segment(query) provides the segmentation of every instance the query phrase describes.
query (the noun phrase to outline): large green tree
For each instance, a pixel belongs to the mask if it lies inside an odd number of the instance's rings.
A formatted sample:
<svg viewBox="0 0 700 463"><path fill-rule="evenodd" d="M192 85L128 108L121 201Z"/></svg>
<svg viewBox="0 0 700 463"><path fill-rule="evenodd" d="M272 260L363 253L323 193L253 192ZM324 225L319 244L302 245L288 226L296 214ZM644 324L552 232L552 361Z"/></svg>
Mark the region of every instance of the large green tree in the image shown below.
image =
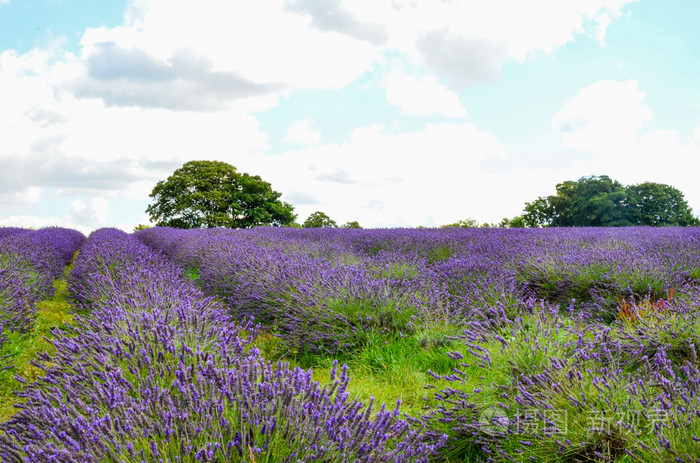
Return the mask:
<svg viewBox="0 0 700 463"><path fill-rule="evenodd" d="M332 219L328 215L321 211L317 211L312 213L303 224L303 228L337 228L337 223Z"/></svg>
<svg viewBox="0 0 700 463"><path fill-rule="evenodd" d="M692 225L700 225L700 220L694 216L683 195L678 189L664 184L647 182L627 187L628 199L628 218L635 225L648 225L652 226L667 225L687 226Z"/></svg>
<svg viewBox="0 0 700 463"><path fill-rule="evenodd" d="M522 221L526 227L531 227L548 226L552 225L553 215L548 197L539 197L535 200L525 204L522 216Z"/></svg>
<svg viewBox="0 0 700 463"><path fill-rule="evenodd" d="M573 226L589 226L598 227L631 225L626 219L626 189L620 182L610 179L607 175L583 177L576 182L572 182L571 187L568 193L571 201L571 217Z"/></svg>
<svg viewBox="0 0 700 463"><path fill-rule="evenodd" d="M529 227L546 226L595 226L599 227L610 226L645 225L659 226L680 225L699 225L700 221L694 216L680 191L668 185L647 182L639 185L625 186L606 175L581 177L578 181L566 181L556 185L556 195L541 197L525 205L522 217L524 224Z"/></svg>
<svg viewBox="0 0 700 463"><path fill-rule="evenodd" d="M170 226L180 228L209 228L213 227L246 228L258 226L282 226L293 222L296 216L292 205L279 200L281 193L274 191L268 182L263 181L260 177L238 172L234 166L220 161L189 161L165 180L157 183L150 196L154 201L146 210L152 222L160 226Z"/></svg>

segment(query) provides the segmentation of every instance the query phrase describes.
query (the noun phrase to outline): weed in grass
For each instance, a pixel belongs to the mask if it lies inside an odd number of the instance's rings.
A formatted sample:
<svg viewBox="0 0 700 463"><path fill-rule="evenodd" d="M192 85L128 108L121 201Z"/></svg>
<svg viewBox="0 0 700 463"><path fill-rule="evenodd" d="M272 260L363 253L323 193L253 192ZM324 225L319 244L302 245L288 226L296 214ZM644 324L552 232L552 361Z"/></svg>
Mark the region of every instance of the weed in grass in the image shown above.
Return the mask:
<svg viewBox="0 0 700 463"><path fill-rule="evenodd" d="M618 319L622 322L628 324L636 324L643 320L652 320L659 317L665 318L669 316L669 312L674 294L674 290L670 289L666 299L659 299L655 300L645 299L638 303L624 298L618 297Z"/></svg>

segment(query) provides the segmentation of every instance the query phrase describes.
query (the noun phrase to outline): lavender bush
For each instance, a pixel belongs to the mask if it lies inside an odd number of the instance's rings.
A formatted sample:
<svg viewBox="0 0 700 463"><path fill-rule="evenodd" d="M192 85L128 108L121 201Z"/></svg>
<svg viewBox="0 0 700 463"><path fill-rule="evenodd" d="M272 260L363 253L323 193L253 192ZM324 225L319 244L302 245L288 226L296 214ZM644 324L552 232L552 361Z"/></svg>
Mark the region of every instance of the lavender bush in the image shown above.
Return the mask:
<svg viewBox="0 0 700 463"><path fill-rule="evenodd" d="M27 331L32 325L35 313L35 302L50 297L53 293L53 281L60 276L85 238L79 231L61 228L46 228L36 231L11 229L0 242L0 320L6 321L6 328L15 331Z"/></svg>
<svg viewBox="0 0 700 463"><path fill-rule="evenodd" d="M450 437L440 456L451 461L698 461L700 432L698 412L700 280L700 230L693 228L639 228L623 229L465 230L302 230L280 229L228 230L193 230L151 229L137 233L139 239L183 266L207 294L220 296L235 317L252 316L276 329L292 350L308 349L331 357L348 350L359 359L370 361L396 347L396 336L404 336L405 344L425 349L453 345L452 360L462 362L454 371L435 373L436 381L449 381L428 401L433 410L425 417L437 439L445 432ZM374 331L387 336L384 353L374 344L367 346L362 334Z"/></svg>
<svg viewBox="0 0 700 463"><path fill-rule="evenodd" d="M442 403L429 417L438 429L445 425L452 436L446 451L457 459L470 455L488 461L694 461L700 450L698 445L700 426L697 413L700 372L693 331L698 305L671 308L636 321L620 319L612 326L582 322L581 318L562 317L556 307L540 306L531 315L500 323L473 322L462 336L466 349L451 355L464 360L460 369L443 377L455 384L436 395ZM489 373L489 381L479 382L472 378Z"/></svg>
<svg viewBox="0 0 700 463"><path fill-rule="evenodd" d="M136 239L116 230L105 229L94 232L82 249L70 278L72 291L78 304L92 311L87 317L78 317L72 331L55 339L56 355L43 357L35 364L45 370L45 377L23 390L19 414L0 427L0 454L5 462L44 462L241 461L262 462L285 461L426 461L434 447L424 442L420 430L412 429L397 411L380 410L373 416L372 407L348 399L346 371L337 376L333 372L332 385L323 387L311 379L310 372L267 363L252 345L256 330L251 324L236 325L218 302L203 295L178 267L142 246Z"/></svg>
<svg viewBox="0 0 700 463"><path fill-rule="evenodd" d="M28 229L13 227L0 227L0 242L6 237L11 236L16 234L31 231ZM1 242L0 245L1 247Z"/></svg>
<svg viewBox="0 0 700 463"><path fill-rule="evenodd" d="M137 233L138 237L148 244L177 259L179 263L196 269L203 289L208 293L224 297L233 314L239 317L255 317L258 321L274 326L293 349L314 352L333 352L353 350L363 345L368 334L375 332L393 336L411 332L417 320L425 318L428 298L420 281L409 278L398 278L382 265L367 268L359 265L339 264L317 256L318 248L313 250L295 249L293 242L287 247L280 247L254 236L252 240L241 239L220 231L210 236L194 230L185 232L169 229L150 229ZM180 235L186 248L177 245Z"/></svg>
<svg viewBox="0 0 700 463"><path fill-rule="evenodd" d="M688 293L694 293L700 282L700 255L698 251L698 240L700 236L697 229L669 228L659 229L639 227L629 229L607 230L583 229L556 229L542 230L540 235L515 264L517 270L516 277L522 286L524 293L561 305L568 305L573 298L588 315L609 322L615 318L620 299L657 299L666 297L672 288L678 296Z"/></svg>

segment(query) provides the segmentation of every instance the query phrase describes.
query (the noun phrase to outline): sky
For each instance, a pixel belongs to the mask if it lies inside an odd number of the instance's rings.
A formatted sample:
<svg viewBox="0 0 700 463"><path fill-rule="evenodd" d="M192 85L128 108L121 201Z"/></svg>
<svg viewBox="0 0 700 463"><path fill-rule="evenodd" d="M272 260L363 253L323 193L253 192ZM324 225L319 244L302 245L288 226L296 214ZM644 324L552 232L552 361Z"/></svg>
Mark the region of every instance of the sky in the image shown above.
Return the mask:
<svg viewBox="0 0 700 463"><path fill-rule="evenodd" d="M589 175L607 175L627 185L649 181L669 184L681 190L697 216L700 212L700 27L700 2L689 0L262 0L242 2L225 0L0 0L0 226L68 226L85 232L110 225L127 230L150 221L145 212L153 186L190 160L220 160L265 180L295 208L300 224L314 211L323 211L340 224L355 220L365 227L438 226L469 218L491 223L520 214L526 202L555 193L555 184Z"/></svg>

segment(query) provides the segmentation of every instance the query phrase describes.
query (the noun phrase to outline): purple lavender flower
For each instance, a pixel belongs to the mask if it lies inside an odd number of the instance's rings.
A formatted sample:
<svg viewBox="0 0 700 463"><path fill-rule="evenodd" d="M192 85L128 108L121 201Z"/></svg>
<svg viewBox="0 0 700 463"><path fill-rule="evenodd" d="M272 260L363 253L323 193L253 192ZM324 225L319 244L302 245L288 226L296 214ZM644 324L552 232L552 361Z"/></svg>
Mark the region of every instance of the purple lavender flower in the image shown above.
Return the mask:
<svg viewBox="0 0 700 463"><path fill-rule="evenodd" d="M31 328L35 314L35 302L52 296L53 292L53 281L60 276L85 238L82 234L74 230L59 228L45 228L37 231L17 229L5 229L4 233L0 231L0 268L0 321L5 320L7 330L26 331Z"/></svg>
<svg viewBox="0 0 700 463"><path fill-rule="evenodd" d="M116 230L105 229L94 232L83 247L70 277L71 289L77 302L91 314L77 318L72 331L55 339L56 355L42 357L34 364L45 371L45 376L19 394L24 400L17 415L0 427L0 455L6 462L189 461L302 461L425 462L436 446L425 442L421 429L412 427L396 410L388 411L382 407L372 419L372 406L350 400L346 390L349 379L346 370L334 371L331 385L323 387L311 379L311 372L268 363L252 345L256 330L252 324L236 325L218 301L203 295L177 266L140 244L136 239Z"/></svg>

